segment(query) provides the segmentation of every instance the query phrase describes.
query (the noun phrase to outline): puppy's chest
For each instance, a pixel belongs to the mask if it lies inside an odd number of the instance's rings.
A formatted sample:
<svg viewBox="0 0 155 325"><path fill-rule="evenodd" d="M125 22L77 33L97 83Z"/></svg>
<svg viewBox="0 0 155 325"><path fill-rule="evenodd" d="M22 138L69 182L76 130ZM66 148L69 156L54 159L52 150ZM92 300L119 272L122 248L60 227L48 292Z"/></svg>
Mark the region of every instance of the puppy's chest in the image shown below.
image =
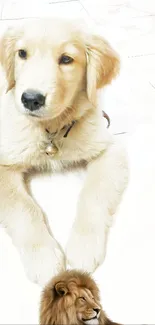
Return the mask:
<svg viewBox="0 0 155 325"><path fill-rule="evenodd" d="M105 143L98 129L91 131L90 125L81 125L78 123L74 125L68 125L59 130L52 130L52 128L47 129L37 124L32 124L29 120L22 116L18 117L13 115L10 119L2 119L1 129L0 158L0 163L9 165L12 164L23 165L27 168L32 167L50 169L56 170L66 166L71 165L77 162L89 161L94 156L98 155L101 151L105 149Z"/></svg>
<svg viewBox="0 0 155 325"><path fill-rule="evenodd" d="M26 167L36 167L48 169L57 169L65 161L76 160L80 160L77 154L77 149L80 143L81 142L77 139L69 137L68 132L69 128L65 127L61 130L54 131L48 130L37 125L32 125L28 122L26 122L21 119L12 124L13 120L9 120L5 121L1 126L0 156L0 163L8 165L13 164L23 165Z"/></svg>

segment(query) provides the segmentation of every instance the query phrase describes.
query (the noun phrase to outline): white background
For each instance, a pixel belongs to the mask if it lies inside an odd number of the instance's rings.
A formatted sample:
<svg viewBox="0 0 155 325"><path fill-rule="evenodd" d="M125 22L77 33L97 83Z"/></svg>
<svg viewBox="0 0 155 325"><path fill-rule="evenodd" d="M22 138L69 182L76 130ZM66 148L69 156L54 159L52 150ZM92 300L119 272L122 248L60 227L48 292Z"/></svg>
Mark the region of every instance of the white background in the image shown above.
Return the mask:
<svg viewBox="0 0 155 325"><path fill-rule="evenodd" d="M101 104L110 116L112 121L111 132L128 132L123 138L128 150L131 164L131 179L127 190L110 232L106 259L101 268L94 275L100 287L104 309L112 319L125 324L155 324L155 209L154 205L155 187L155 159L154 155L155 131L154 114L155 106L155 0L76 0L66 1L28 0L4 1L0 0L0 30L3 31L7 26L22 18L48 16L59 16L84 18L86 22L94 31L106 37L115 47L121 55L122 67L120 76L101 96ZM0 324L38 324L38 310L40 295L40 288L26 279L19 257L9 238L1 228L0 233ZM32 186L35 197L48 215L52 228L57 239L65 246L70 227L75 215L77 197L82 185L83 174L52 177L48 176L33 181ZM62 200L60 205L58 198L61 192ZM62 218L62 210L66 217Z"/></svg>

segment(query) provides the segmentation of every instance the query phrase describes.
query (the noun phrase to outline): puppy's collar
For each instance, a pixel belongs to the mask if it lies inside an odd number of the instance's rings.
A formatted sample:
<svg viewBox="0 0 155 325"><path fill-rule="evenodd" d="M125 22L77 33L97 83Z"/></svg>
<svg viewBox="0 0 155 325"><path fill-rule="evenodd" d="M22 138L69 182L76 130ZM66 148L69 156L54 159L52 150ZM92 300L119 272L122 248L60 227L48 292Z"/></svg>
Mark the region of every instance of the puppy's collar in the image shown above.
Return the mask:
<svg viewBox="0 0 155 325"><path fill-rule="evenodd" d="M69 125L63 137L66 138L68 135L70 131L77 121L75 120L73 120L71 124L72 125ZM65 125L65 127L63 129L67 127Z"/></svg>
<svg viewBox="0 0 155 325"><path fill-rule="evenodd" d="M63 131L65 132L63 136L63 138L67 138L68 135L72 128L77 122L77 120L73 120L70 125L66 125L60 130L53 133L50 133L48 129L46 129L47 134L48 133L50 140L50 144L48 144L45 151L47 155L50 155L52 157L56 155L59 149L58 148L54 143L55 138L59 135L61 131ZM110 124L110 119L108 115L103 111L102 112L102 116L106 119L108 123L107 128L109 128Z"/></svg>
<svg viewBox="0 0 155 325"><path fill-rule="evenodd" d="M57 134L63 130L67 129L66 130L66 131L64 135L63 136L64 138L68 138L67 137L72 128L77 122L77 120L73 120L70 125L66 125L59 131L57 131L51 134L53 137L56 137ZM110 124L110 119L108 115L108 114L103 111L102 112L102 116L106 119L108 123L107 128L109 128L109 127L111 123ZM46 132L50 134L49 130L47 129L46 128Z"/></svg>
<svg viewBox="0 0 155 325"><path fill-rule="evenodd" d="M51 132L47 129L44 130L54 138L62 131L66 129L66 131L64 135L63 136L65 139L67 137L72 128L75 124L77 121L74 120L70 123L72 124L66 125L61 129L60 130L53 133L49 133Z"/></svg>
<svg viewBox="0 0 155 325"><path fill-rule="evenodd" d="M66 138L68 135L70 131L77 121L75 120L74 119L70 125L69 125L65 134L63 137ZM107 128L109 128L111 123L110 120L109 116L108 115L105 111L102 110L102 116L107 120L108 124L107 123ZM64 129L68 126L65 126L61 129Z"/></svg>

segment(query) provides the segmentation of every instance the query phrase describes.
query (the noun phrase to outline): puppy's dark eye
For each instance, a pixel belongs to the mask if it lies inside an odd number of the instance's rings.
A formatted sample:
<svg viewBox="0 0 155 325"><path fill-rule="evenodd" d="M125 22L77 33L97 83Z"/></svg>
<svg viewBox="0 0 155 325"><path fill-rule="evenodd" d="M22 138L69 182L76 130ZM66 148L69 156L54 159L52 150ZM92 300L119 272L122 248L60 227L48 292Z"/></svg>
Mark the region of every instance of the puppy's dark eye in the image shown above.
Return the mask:
<svg viewBox="0 0 155 325"><path fill-rule="evenodd" d="M69 64L73 62L74 61L73 58L69 57L71 56L66 55L62 55L59 60L59 64Z"/></svg>
<svg viewBox="0 0 155 325"><path fill-rule="evenodd" d="M26 50L20 49L18 52L19 57L23 59L26 59L27 58L27 54Z"/></svg>

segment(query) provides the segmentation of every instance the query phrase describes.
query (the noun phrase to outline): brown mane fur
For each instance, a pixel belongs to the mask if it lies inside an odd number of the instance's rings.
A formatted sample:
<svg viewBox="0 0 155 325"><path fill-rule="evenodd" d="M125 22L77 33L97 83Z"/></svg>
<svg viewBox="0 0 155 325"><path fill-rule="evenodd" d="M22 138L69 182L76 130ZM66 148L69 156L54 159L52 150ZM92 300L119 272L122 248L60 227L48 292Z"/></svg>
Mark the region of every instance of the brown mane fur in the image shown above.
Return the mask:
<svg viewBox="0 0 155 325"><path fill-rule="evenodd" d="M106 325L119 325L109 320L104 312L100 303L100 297L99 290L95 282L89 274L72 270L74 271L66 271L55 277L49 283L45 288L42 295L41 299L40 312L40 324L49 325L69 325L73 324L76 325L83 324L77 318L74 307L76 298L74 298L78 296L78 290L81 288L90 290L95 300L99 305L101 309L99 320L99 324ZM64 295L60 296L55 290L57 284L61 285Z"/></svg>

